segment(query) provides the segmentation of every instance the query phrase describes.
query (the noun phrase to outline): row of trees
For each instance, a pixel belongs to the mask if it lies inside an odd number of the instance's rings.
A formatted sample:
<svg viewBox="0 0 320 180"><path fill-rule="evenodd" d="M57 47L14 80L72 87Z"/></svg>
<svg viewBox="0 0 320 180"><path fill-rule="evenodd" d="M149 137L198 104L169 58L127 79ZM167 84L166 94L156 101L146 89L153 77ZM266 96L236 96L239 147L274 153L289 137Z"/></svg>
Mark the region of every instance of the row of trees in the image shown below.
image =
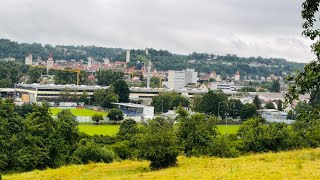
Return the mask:
<svg viewBox="0 0 320 180"><path fill-rule="evenodd" d="M210 90L209 92L202 95L195 96L193 100L193 108L196 112L200 112L217 116L222 118L223 119L227 118L225 117L230 117L235 119L240 117L243 120L247 119L247 118L255 116L257 113L257 106L254 104L243 104L240 100L236 99L231 99L229 100L226 94L225 94L221 91L212 91Z"/></svg>
<svg viewBox="0 0 320 180"><path fill-rule="evenodd" d="M257 115L257 109L261 109L261 101L257 96L255 99L253 104L243 104L240 100L236 99L228 99L227 95L220 91L210 91L202 95L195 95L193 99L191 105L188 98L183 96L180 94L173 92L167 92L153 97L151 105L155 107L155 111L159 113L162 112L166 112L169 110L177 109L179 106L187 108L192 108L194 111L209 114L214 115L223 119L230 117L234 119L240 118L243 120Z"/></svg>

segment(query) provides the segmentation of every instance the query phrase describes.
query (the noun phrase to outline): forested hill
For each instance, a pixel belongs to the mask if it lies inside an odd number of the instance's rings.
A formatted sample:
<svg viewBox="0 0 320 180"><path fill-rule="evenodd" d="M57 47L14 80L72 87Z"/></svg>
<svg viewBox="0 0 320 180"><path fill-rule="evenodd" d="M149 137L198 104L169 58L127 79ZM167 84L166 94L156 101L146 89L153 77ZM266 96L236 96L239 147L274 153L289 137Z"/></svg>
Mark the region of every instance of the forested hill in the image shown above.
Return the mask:
<svg viewBox="0 0 320 180"><path fill-rule="evenodd" d="M159 70L180 70L188 68L192 68L199 72L209 73L213 70L222 75L233 75L238 69L242 75L261 76L267 76L271 74L278 76L286 74L290 74L296 70L301 70L304 65L303 63L297 63L286 61L285 59L273 58L253 57L247 58L234 55L219 55L204 53L193 53L189 55L182 55L174 54L166 50L161 50L149 49L149 56L146 55L145 50L131 50L131 61L129 66L135 66L139 68L143 65L137 62L146 62L151 57L153 63L153 67ZM73 59L78 60L83 59L85 62L89 56L93 57L96 61L101 61L105 58L108 58L112 61L124 61L126 50L119 48L108 48L92 46L65 46L59 45L55 46L48 45L44 45L37 43L30 44L26 43L19 43L4 39L0 39L0 59L12 57L19 61L23 61L27 54L31 53L35 59L40 55L42 59L46 60L50 52L52 52L55 60L69 60Z"/></svg>

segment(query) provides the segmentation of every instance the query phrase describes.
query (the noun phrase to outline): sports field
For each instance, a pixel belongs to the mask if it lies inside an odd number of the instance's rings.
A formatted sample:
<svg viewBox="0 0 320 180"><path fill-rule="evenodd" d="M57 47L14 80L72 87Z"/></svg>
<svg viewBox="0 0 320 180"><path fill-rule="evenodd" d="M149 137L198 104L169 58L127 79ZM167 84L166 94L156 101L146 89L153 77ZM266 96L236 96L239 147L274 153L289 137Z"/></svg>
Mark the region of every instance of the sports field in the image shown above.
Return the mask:
<svg viewBox="0 0 320 180"><path fill-rule="evenodd" d="M120 125L98 125L92 124L94 125L86 124L80 124L78 127L80 131L92 136L93 135L104 135L115 136L118 131L119 131Z"/></svg>
<svg viewBox="0 0 320 180"><path fill-rule="evenodd" d="M106 116L108 114L104 111L97 111L86 109L70 109L71 113L75 115L76 116L91 116L96 113L100 113L104 115L102 116ZM55 116L62 110L64 109L58 108L50 108L51 111L54 116Z"/></svg>
<svg viewBox="0 0 320 180"><path fill-rule="evenodd" d="M119 129L120 125L97 125L85 124L81 124L78 126L80 131L85 133L89 135L104 135L115 136ZM227 125L229 126L222 125L218 125L218 129L220 133L224 134L228 133L229 134L233 134L237 133L237 132L240 127L239 125Z"/></svg>

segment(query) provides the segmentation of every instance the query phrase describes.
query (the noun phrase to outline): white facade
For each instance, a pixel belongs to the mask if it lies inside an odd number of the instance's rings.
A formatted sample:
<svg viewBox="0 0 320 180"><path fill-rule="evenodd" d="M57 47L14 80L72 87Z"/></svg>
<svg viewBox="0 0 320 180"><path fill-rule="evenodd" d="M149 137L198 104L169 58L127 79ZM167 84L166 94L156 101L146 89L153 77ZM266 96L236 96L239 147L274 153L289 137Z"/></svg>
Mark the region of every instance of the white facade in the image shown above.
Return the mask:
<svg viewBox="0 0 320 180"><path fill-rule="evenodd" d="M197 71L196 73L194 69L188 69L184 71L185 73L185 85L189 84L190 83L197 83Z"/></svg>
<svg viewBox="0 0 320 180"><path fill-rule="evenodd" d="M176 89L181 88L182 88L186 85L185 82L185 73L182 71L170 71L172 70L168 71L168 88Z"/></svg>
<svg viewBox="0 0 320 180"><path fill-rule="evenodd" d="M130 50L127 50L126 55L126 61L127 63L130 62Z"/></svg>
<svg viewBox="0 0 320 180"><path fill-rule="evenodd" d="M187 84L192 83L197 83L197 72L194 71L194 69L189 69L181 71L177 71L169 70L168 73L168 88L177 89L185 87Z"/></svg>
<svg viewBox="0 0 320 180"><path fill-rule="evenodd" d="M47 63L47 69L49 69L53 67L54 65L54 61L52 60L48 60Z"/></svg>
<svg viewBox="0 0 320 180"><path fill-rule="evenodd" d="M29 55L25 57L25 65L32 65L32 54L29 54Z"/></svg>
<svg viewBox="0 0 320 180"><path fill-rule="evenodd" d="M214 90L230 91L236 91L234 83L224 83L215 82L211 83L211 89Z"/></svg>
<svg viewBox="0 0 320 180"><path fill-rule="evenodd" d="M88 57L88 66L89 68L92 67L93 63L93 58L92 57Z"/></svg>
<svg viewBox="0 0 320 180"><path fill-rule="evenodd" d="M103 61L104 61L104 65L106 65L110 64L110 62L109 58L104 58Z"/></svg>

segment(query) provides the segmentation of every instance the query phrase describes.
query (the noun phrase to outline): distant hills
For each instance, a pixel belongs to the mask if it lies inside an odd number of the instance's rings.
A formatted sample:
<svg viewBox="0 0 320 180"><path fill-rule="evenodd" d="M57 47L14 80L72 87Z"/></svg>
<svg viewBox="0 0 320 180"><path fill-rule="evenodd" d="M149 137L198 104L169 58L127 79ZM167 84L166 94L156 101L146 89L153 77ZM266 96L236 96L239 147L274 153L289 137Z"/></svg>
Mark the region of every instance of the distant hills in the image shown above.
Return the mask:
<svg viewBox="0 0 320 180"><path fill-rule="evenodd" d="M222 75L222 77L232 76L238 69L242 76L245 75L253 79L257 76L268 76L272 74L276 76L285 76L303 68L304 63L290 62L280 58L247 57L239 57L236 55L220 55L205 53L194 53L187 55L174 54L166 50L162 50L148 49L148 55L146 55L145 50L141 50L131 50L131 60L128 67L134 66L138 69L151 58L153 63L153 68L160 70L180 70L188 68L192 68L201 73L209 73L212 71ZM26 55L31 53L35 60L39 55L44 61L52 51L55 60L78 60L82 59L86 62L88 57L92 57L97 61L103 61L103 58L108 58L112 61L125 61L126 50L121 48L110 48L91 46L67 46L59 45L55 46L49 45L43 45L39 43L34 43L30 44L26 43L19 43L6 39L0 39L0 59L11 57L19 61L23 62Z"/></svg>

